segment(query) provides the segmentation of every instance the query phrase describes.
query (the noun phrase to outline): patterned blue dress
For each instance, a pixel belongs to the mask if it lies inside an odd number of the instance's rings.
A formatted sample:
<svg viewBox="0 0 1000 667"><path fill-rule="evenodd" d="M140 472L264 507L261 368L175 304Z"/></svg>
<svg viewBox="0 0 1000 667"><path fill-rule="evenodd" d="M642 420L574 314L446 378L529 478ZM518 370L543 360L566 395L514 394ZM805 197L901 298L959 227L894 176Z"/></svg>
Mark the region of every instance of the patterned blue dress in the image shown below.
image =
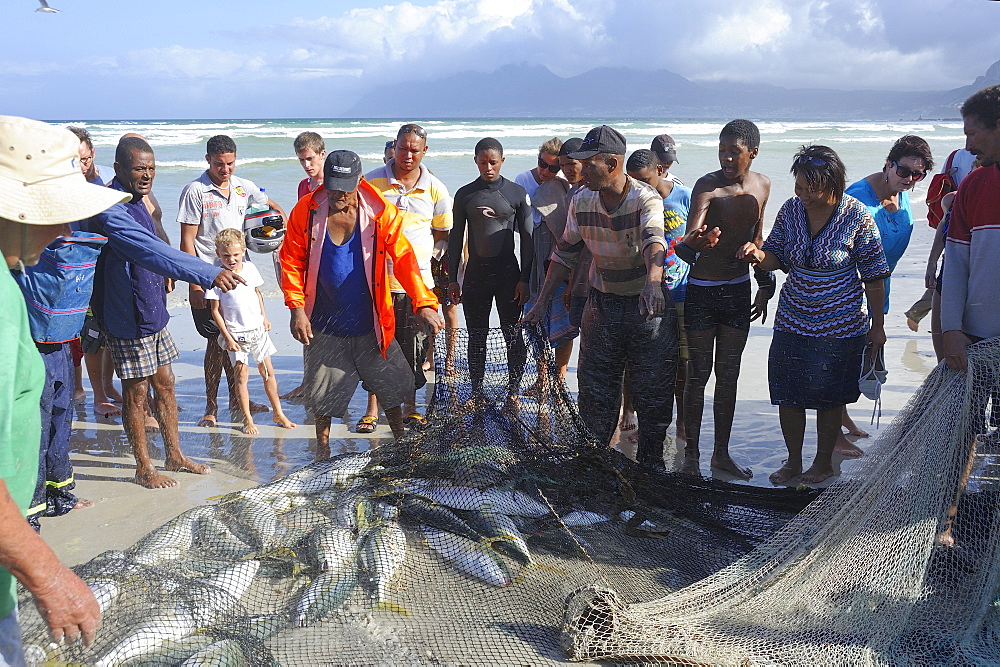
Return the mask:
<svg viewBox="0 0 1000 667"><path fill-rule="evenodd" d="M806 209L796 196L784 203L762 248L777 256L789 273L780 292L769 359L769 384L772 403L812 409L826 409L855 402L859 398L858 377L869 321L864 302L864 282L887 278L890 273L875 222L865 206L853 197L845 195L830 219L815 236L810 233Z"/></svg>

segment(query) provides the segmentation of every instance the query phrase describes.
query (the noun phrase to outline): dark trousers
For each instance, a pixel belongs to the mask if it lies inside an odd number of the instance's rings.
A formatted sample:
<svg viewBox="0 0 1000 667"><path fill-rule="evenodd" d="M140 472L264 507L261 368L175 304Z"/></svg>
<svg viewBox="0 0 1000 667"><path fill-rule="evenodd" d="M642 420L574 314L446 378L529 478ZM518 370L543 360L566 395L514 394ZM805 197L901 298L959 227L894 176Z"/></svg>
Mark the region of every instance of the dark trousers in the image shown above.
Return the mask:
<svg viewBox="0 0 1000 667"><path fill-rule="evenodd" d="M513 300L520 274L516 261L512 259L495 262L483 261L470 261L467 267L462 290L462 303L469 335L469 345L468 349L470 380L474 389L480 389L484 381L490 314L495 301L507 349L508 375L508 388L511 393L517 392L523 374L526 357L526 348L522 332L517 326L521 316L521 306Z"/></svg>
<svg viewBox="0 0 1000 667"><path fill-rule="evenodd" d="M69 457L70 436L72 423L74 386L73 365L70 344L42 344L38 346L45 366L46 376L40 402L41 430L38 477L32 502L27 514L29 521L37 531L40 527L38 519L43 516L58 516L69 512L76 504L77 498L71 491L75 486L72 464Z"/></svg>
<svg viewBox="0 0 1000 667"><path fill-rule="evenodd" d="M663 442L672 419L673 397L678 351L677 313L665 288L666 309L663 314L648 321L639 311L639 296L623 297L592 290L582 319L581 336L584 342L580 352L578 373L579 405L582 418L602 444L609 444L615 430L621 404L623 375L627 363L629 369L632 400L638 419L638 436L637 459L643 465L663 466Z"/></svg>
<svg viewBox="0 0 1000 667"><path fill-rule="evenodd" d="M392 293L395 321L394 338L398 343L414 377L414 390L418 390L426 384L426 378L423 370L423 366L429 344L429 338L422 328L414 312L411 298L405 293Z"/></svg>

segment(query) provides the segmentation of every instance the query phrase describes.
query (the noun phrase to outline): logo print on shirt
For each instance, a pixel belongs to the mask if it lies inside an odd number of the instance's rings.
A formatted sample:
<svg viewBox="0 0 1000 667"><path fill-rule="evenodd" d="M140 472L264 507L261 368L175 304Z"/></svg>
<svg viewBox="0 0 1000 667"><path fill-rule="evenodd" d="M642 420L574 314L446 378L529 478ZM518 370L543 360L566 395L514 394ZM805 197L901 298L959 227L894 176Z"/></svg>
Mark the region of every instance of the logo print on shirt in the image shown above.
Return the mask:
<svg viewBox="0 0 1000 667"><path fill-rule="evenodd" d="M246 192L242 186L237 186L234 191L238 196L242 197L246 196Z"/></svg>
<svg viewBox="0 0 1000 667"><path fill-rule="evenodd" d="M477 209L482 211L482 213L485 217L495 219L499 219L495 211L492 207L486 206L476 206Z"/></svg>

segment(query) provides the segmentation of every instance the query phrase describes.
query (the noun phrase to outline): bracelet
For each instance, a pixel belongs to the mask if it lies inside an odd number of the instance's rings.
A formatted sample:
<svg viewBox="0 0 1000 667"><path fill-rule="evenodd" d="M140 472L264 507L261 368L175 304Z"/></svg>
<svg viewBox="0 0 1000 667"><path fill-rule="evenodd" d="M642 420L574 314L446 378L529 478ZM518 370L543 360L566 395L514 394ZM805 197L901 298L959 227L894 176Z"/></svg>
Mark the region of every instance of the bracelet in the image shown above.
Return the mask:
<svg viewBox="0 0 1000 667"><path fill-rule="evenodd" d="M677 257L689 265L695 265L700 254L686 244L681 240L674 245L674 252Z"/></svg>

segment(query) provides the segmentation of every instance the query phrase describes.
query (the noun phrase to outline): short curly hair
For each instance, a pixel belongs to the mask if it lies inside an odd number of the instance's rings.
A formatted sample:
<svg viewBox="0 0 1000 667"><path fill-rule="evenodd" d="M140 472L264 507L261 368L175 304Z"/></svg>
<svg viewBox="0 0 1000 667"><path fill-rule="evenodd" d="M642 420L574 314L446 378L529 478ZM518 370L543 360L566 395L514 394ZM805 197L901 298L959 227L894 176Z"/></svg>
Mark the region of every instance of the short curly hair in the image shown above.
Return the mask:
<svg viewBox="0 0 1000 667"><path fill-rule="evenodd" d="M751 121L744 119L737 119L731 121L724 126L719 136L720 140L724 137L729 136L734 137L742 141L746 147L750 150L758 148L760 144L760 135L759 128Z"/></svg>
<svg viewBox="0 0 1000 667"><path fill-rule="evenodd" d="M626 172L632 172L639 171L649 167L655 167L659 165L659 160L657 156L652 150L646 149L640 149L633 152L629 157L626 164Z"/></svg>
<svg viewBox="0 0 1000 667"><path fill-rule="evenodd" d="M217 248L223 248L235 245L246 248L246 242L243 232L234 228L225 228L218 233L214 239L214 243Z"/></svg>
<svg viewBox="0 0 1000 667"><path fill-rule="evenodd" d="M991 129L996 128L1000 117L1000 84L984 88L973 94L962 104L960 111L962 116L975 118L980 124Z"/></svg>

